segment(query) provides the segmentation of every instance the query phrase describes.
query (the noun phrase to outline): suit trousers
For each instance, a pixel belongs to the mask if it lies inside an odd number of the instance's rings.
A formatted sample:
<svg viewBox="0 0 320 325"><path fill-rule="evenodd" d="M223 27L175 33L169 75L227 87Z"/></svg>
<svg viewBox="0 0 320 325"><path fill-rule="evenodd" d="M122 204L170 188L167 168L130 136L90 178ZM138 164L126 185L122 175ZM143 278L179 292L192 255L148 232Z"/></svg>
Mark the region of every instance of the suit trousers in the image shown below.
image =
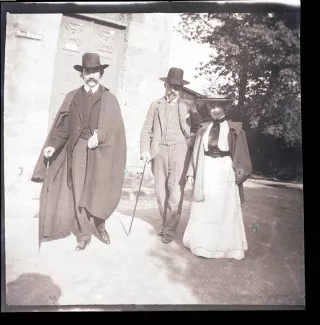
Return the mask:
<svg viewBox="0 0 320 325"><path fill-rule="evenodd" d="M155 186L155 192L159 208L159 211L163 222L162 227L163 233L174 237L180 219L184 194L184 191L186 183L186 175L191 156L191 151L187 142L170 145L160 145L160 149L158 153L154 158L152 162L152 171L154 176Z"/></svg>
<svg viewBox="0 0 320 325"><path fill-rule="evenodd" d="M87 148L88 140L82 139L84 138L80 138L75 146L72 157L72 170L73 188L74 200L76 215L76 223L74 229L72 230L73 234L77 237L78 242L82 240L90 242L91 238L91 235L99 236L99 233L105 231L105 220L99 218L90 214L85 208L79 207L79 203L81 195L85 181L86 170L87 164L87 150L91 150Z"/></svg>

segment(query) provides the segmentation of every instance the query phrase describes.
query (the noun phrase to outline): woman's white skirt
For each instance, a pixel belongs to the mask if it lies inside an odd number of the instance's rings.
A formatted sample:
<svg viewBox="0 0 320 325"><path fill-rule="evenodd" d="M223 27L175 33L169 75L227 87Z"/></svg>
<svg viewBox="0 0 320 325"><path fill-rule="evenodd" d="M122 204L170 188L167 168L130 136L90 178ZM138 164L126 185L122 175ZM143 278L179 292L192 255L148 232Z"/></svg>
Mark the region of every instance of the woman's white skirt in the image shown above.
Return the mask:
<svg viewBox="0 0 320 325"><path fill-rule="evenodd" d="M232 161L230 156L215 158L204 156L204 190L205 200L202 202L193 202L191 208L190 217L184 234L183 241L184 246L190 249L193 254L207 258L233 258L238 260L244 258L244 251L248 249L242 213L238 186L235 182L235 175L232 166Z"/></svg>

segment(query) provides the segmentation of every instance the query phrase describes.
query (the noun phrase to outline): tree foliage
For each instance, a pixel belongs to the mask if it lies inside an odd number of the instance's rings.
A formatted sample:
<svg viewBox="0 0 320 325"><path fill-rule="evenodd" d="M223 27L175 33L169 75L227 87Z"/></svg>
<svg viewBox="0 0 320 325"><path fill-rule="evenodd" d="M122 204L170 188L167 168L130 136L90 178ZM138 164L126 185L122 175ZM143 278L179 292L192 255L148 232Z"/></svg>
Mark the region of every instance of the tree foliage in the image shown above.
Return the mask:
<svg viewBox="0 0 320 325"><path fill-rule="evenodd" d="M181 14L181 20L178 29L185 39L207 44L213 49L209 62L200 63L197 69L196 76L205 76L211 85L206 90L207 94L231 95L236 99L232 120L241 120L244 124L244 128L253 134L260 133L282 140L287 147L297 148L301 146L300 90L300 16L296 13L276 13L272 14L264 13L196 13L192 14Z"/></svg>

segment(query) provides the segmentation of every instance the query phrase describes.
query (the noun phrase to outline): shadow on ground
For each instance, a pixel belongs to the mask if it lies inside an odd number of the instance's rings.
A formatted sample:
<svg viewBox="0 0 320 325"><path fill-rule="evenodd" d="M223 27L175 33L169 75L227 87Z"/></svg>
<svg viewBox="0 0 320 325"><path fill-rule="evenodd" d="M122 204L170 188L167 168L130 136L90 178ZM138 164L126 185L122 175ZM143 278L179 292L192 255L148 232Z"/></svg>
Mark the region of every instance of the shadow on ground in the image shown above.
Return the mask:
<svg viewBox="0 0 320 325"><path fill-rule="evenodd" d="M245 194L246 200L243 205L243 213L249 249L246 253L244 260L239 261L222 259L218 260L201 258L194 255L182 245L183 234L187 224L191 204L189 195L186 195L182 216L179 225L175 242L167 245L161 243L160 238L156 246L149 250L149 255L161 266L166 270L168 279L173 282L178 283L189 288L199 304L238 304L261 305L304 305L304 254L303 193L301 189L263 187L265 188L245 188ZM150 197L148 201L139 201L135 217L144 220L153 226L156 233L160 229L161 223L154 197ZM122 204L117 211L132 216L133 209ZM154 201L153 207L150 200Z"/></svg>
<svg viewBox="0 0 320 325"><path fill-rule="evenodd" d="M51 277L37 273L26 273L21 275L15 280L7 284L6 305L11 306L45 305L59 305L59 299L62 293L60 288L52 281Z"/></svg>

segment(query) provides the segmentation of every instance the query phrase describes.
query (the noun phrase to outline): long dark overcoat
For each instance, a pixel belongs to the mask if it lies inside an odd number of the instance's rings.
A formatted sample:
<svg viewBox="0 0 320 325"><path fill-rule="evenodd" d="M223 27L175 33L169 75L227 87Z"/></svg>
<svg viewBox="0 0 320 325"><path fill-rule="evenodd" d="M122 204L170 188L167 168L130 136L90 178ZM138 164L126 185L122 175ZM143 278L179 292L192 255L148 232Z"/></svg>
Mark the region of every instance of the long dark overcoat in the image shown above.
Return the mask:
<svg viewBox="0 0 320 325"><path fill-rule="evenodd" d="M56 116L36 164L31 180L35 182L43 182L40 198L39 223L39 240L61 238L69 235L72 228L75 223L75 211L72 187L72 170L71 166L72 152L82 132L82 121L80 88L68 93ZM126 138L124 124L120 108L116 97L103 87L100 105L100 109L94 118L90 120L91 129L98 129L98 146L94 149L87 149L87 169L84 186L79 205L85 208L93 215L104 220L108 219L117 207L121 196L126 160ZM65 121L68 116L69 131L65 144L49 159L49 167L47 168L47 160L43 154L43 149L48 146L53 131Z"/></svg>

